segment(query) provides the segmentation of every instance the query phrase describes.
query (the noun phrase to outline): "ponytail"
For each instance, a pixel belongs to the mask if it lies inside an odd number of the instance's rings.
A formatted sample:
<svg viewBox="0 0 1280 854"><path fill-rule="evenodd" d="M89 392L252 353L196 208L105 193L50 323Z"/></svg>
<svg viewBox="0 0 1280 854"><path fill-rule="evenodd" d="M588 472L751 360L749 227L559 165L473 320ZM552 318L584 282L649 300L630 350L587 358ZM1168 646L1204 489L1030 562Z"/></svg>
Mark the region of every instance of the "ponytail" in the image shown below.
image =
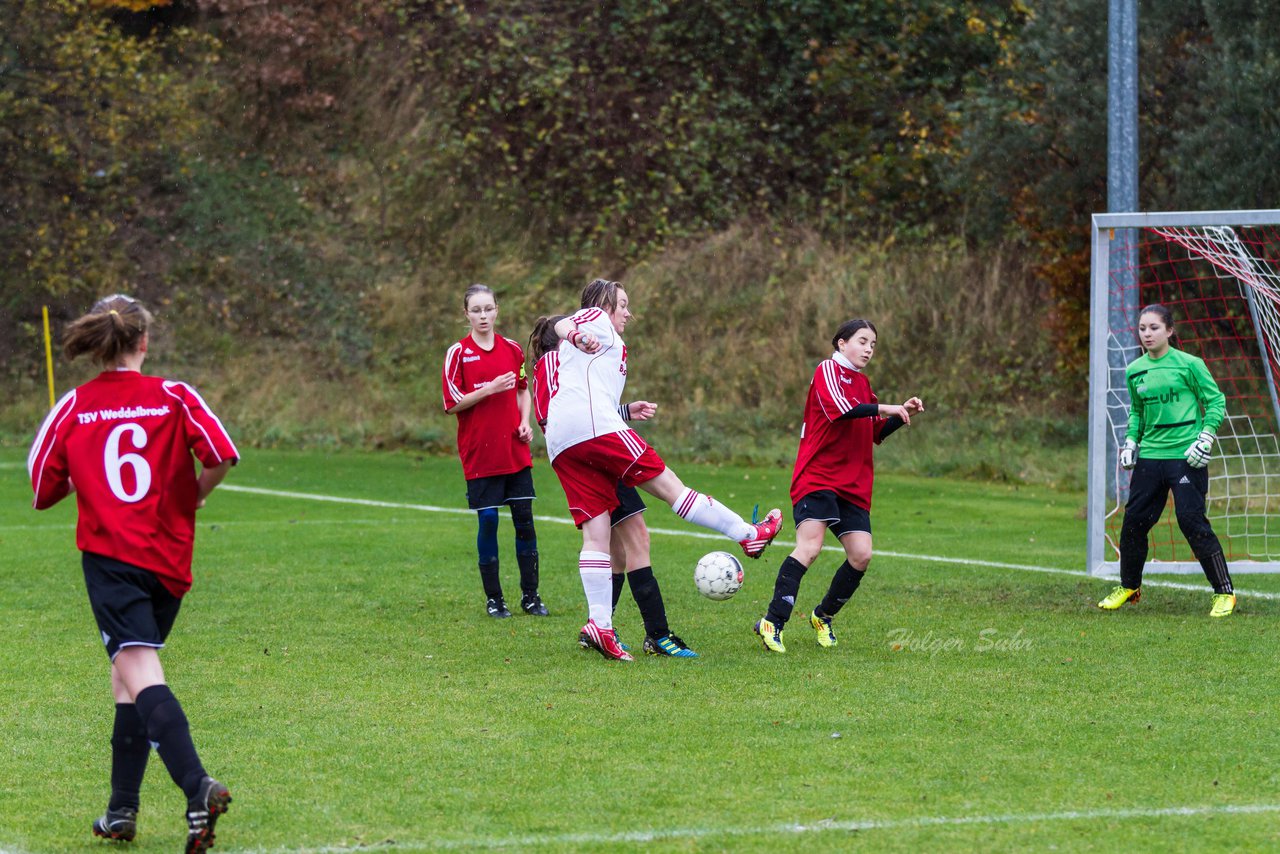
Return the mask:
<svg viewBox="0 0 1280 854"><path fill-rule="evenodd" d="M123 356L137 351L153 320L152 315L142 304L127 296L116 294L100 299L88 313L69 324L63 333L63 350L69 360L87 353L97 362L103 365L116 364Z"/></svg>
<svg viewBox="0 0 1280 854"><path fill-rule="evenodd" d="M563 315L540 316L535 322L529 341L529 350L532 362L536 365L543 355L557 348L559 343L559 337L555 330L555 325L567 316Z"/></svg>

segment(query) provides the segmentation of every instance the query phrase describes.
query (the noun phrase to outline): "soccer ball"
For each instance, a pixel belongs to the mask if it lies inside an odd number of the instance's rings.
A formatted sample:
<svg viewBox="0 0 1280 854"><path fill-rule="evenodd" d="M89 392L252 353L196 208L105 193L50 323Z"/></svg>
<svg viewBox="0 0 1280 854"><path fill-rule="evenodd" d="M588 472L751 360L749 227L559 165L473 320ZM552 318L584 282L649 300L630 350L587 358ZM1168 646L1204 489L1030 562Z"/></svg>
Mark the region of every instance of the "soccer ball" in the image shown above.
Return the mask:
<svg viewBox="0 0 1280 854"><path fill-rule="evenodd" d="M736 557L724 551L714 551L703 556L697 563L694 573L695 586L702 595L713 600L725 600L733 596L742 586L744 575L742 565Z"/></svg>

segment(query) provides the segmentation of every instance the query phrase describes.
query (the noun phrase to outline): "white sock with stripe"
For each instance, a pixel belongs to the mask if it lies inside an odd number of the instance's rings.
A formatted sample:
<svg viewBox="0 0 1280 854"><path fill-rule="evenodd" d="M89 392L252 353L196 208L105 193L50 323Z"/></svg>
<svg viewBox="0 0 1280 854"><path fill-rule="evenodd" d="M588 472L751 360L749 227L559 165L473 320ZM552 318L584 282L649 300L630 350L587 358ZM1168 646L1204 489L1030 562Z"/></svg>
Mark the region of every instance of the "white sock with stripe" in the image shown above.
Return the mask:
<svg viewBox="0 0 1280 854"><path fill-rule="evenodd" d="M741 541L755 536L755 527L745 521L737 514L707 495L701 494L694 490L686 488L671 506L680 517L690 522L716 531L736 541Z"/></svg>
<svg viewBox="0 0 1280 854"><path fill-rule="evenodd" d="M601 630L612 628L612 569L608 553L582 550L579 559L579 570L589 609L589 616Z"/></svg>

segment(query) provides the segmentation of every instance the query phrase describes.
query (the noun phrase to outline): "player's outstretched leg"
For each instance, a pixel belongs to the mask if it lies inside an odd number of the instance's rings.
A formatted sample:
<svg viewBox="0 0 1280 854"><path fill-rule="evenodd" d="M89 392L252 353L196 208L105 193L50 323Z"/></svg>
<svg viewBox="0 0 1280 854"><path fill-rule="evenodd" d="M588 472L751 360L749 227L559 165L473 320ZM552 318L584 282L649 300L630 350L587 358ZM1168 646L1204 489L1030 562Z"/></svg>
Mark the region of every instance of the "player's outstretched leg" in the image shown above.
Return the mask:
<svg viewBox="0 0 1280 854"><path fill-rule="evenodd" d="M754 530L751 536L738 542L748 558L758 558L777 535L781 526L782 516L779 508L774 508L768 512L763 520L753 526Z"/></svg>
<svg viewBox="0 0 1280 854"><path fill-rule="evenodd" d="M738 542L748 557L757 558L776 536L781 526L781 512L776 508L769 511L764 520L756 524L746 522L737 514L709 496L687 488L670 468L664 468L660 475L637 485L665 502L682 518L694 524L714 530Z"/></svg>

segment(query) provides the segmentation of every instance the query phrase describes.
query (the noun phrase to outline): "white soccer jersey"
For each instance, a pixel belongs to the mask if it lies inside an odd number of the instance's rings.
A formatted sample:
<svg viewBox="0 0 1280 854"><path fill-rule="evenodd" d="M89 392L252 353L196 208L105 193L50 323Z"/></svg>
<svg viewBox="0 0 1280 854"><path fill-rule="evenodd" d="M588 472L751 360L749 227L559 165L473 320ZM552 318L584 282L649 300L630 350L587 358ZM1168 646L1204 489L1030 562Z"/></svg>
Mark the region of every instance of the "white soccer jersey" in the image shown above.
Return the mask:
<svg viewBox="0 0 1280 854"><path fill-rule="evenodd" d="M566 341L560 343L558 372L550 401L546 427L548 454L552 461L564 449L594 438L628 429L619 412L619 407L627 376L626 346L614 328L607 313L598 308L581 309L572 319L580 332L593 334L602 345L595 353L585 354Z"/></svg>

